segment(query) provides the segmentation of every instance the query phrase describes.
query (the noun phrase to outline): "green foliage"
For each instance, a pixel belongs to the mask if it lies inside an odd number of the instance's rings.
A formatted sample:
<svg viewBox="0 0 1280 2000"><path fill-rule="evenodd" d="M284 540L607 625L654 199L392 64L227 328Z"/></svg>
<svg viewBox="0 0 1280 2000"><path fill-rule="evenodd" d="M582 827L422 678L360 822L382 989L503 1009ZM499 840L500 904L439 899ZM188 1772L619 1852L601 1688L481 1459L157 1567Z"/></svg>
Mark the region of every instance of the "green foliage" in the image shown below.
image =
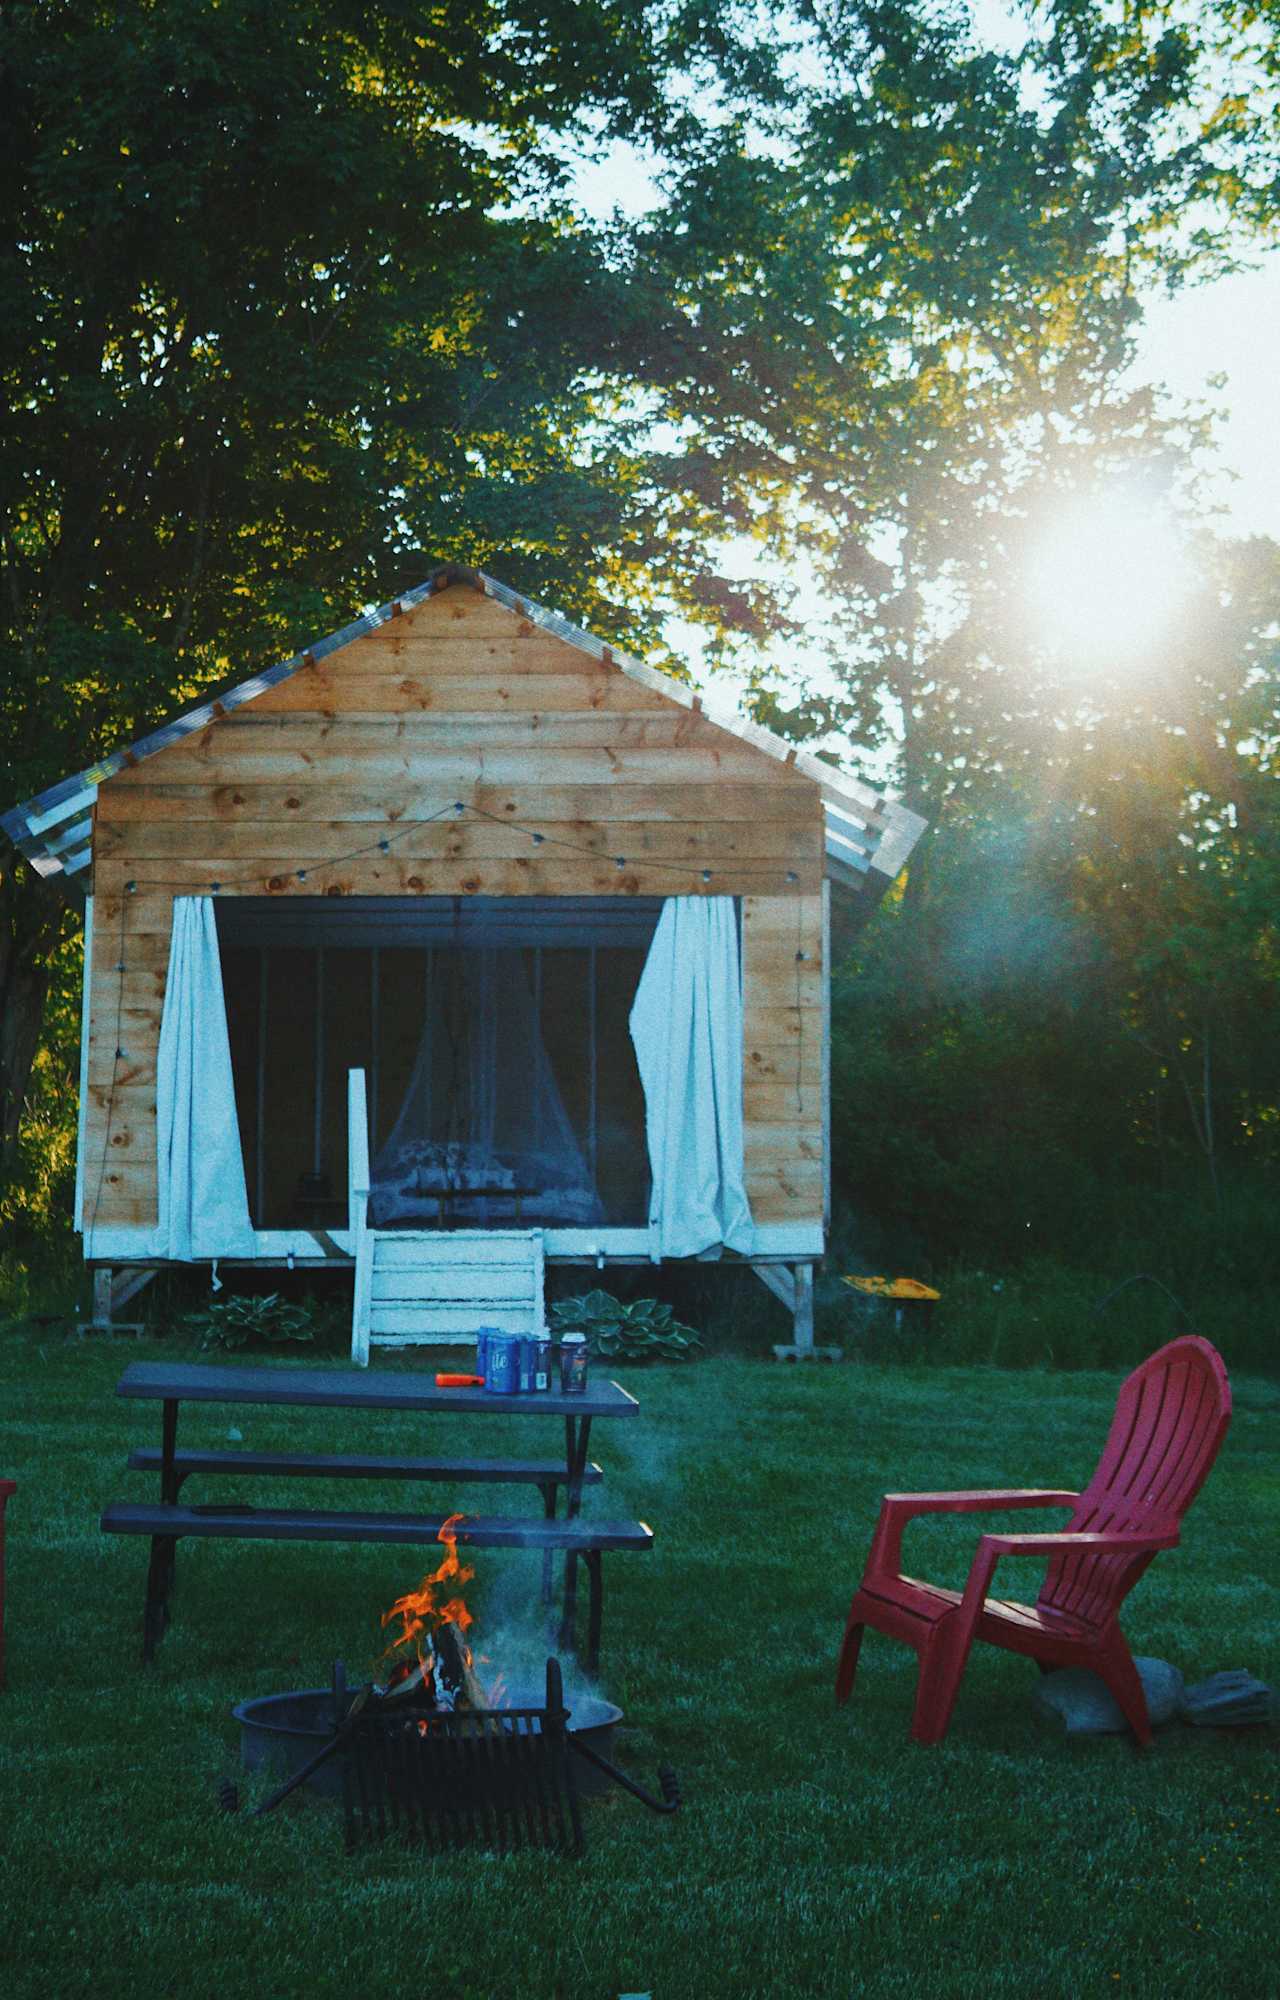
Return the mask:
<svg viewBox="0 0 1280 2000"><path fill-rule="evenodd" d="M315 1317L305 1304L285 1300L277 1293L262 1295L239 1293L215 1300L185 1315L182 1325L199 1340L200 1348L229 1350L285 1343L313 1343L316 1337Z"/></svg>
<svg viewBox="0 0 1280 2000"><path fill-rule="evenodd" d="M54 945L46 965L48 987L41 1034L27 1084L24 1114L14 1149L10 1178L0 1177L0 1228L11 1246L58 1239L69 1246L75 1176L81 1031L80 1004L83 965L83 934L73 932Z"/></svg>
<svg viewBox="0 0 1280 2000"><path fill-rule="evenodd" d="M550 1313L555 1335L578 1331L587 1334L589 1352L604 1359L635 1362L691 1360L704 1345L694 1329L676 1320L671 1305L652 1299L639 1299L624 1303L600 1289L587 1294L554 1303Z"/></svg>
<svg viewBox="0 0 1280 2000"><path fill-rule="evenodd" d="M769 49L744 43L733 0L673 10L661 0L593 0L531 8L519 0L353 10L341 0L226 0L214 8L178 0L95 9L55 0L5 9L0 54L0 393L11 417L0 433L0 809L138 736L215 684L242 678L422 580L441 557L484 565L527 593L644 648L659 643L661 589L686 597L708 563L695 538L653 530L688 481L668 453L658 499L635 407L622 407L651 333L653 297L632 271L624 231L591 223L566 194L573 153L618 138L681 147L698 121L681 103L694 75L722 105L771 89ZM68 922L55 890L0 852L0 1173L25 1171L11 1151L38 1038L46 965Z"/></svg>

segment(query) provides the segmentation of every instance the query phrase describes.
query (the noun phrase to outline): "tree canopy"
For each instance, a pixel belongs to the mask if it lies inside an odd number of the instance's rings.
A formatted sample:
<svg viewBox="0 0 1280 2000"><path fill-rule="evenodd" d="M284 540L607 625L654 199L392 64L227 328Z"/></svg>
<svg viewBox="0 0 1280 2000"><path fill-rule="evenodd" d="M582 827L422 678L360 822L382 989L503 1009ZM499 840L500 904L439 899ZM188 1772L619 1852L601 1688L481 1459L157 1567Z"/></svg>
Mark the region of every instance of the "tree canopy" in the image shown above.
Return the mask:
<svg viewBox="0 0 1280 2000"><path fill-rule="evenodd" d="M745 0L592 0L584 6L465 0L443 9L162 0L88 8L50 0L7 9L0 30L0 365L9 416L0 439L0 688L8 717L6 797L26 796L233 670L238 677L418 580L439 557L472 562L659 658L672 615L705 629L709 662L739 671L756 715L838 757L849 739L873 751L934 828L846 994L851 1089L858 1060L949 1075L954 1104L999 1050L1048 1073L1042 1023L1074 1007L1080 1055L1102 1035L1121 1070L1099 1068L1093 1133L1187 1142L1217 1185L1223 1149L1268 1146L1277 1080L1250 1020L1274 990L1277 567L1271 544L1228 544L1195 511L1195 457L1208 431L1131 371L1145 293L1220 269L1274 226L1275 20L1227 0L1202 13L1067 0L1011 18L1001 47L981 42L966 11L903 0L835 7L803 0L767 19ZM1198 581L1160 644L1090 660L1029 617L1023 582L1044 523L1117 491L1178 521ZM0 874L0 1109L10 1142L35 1049L50 961L69 919L44 888L7 863ZM649 150L658 197L601 222L577 198L575 163L623 140ZM850 1129L841 1160L856 1193L861 1143ZM1054 1009L1043 1008L1045 964L1060 968Z"/></svg>

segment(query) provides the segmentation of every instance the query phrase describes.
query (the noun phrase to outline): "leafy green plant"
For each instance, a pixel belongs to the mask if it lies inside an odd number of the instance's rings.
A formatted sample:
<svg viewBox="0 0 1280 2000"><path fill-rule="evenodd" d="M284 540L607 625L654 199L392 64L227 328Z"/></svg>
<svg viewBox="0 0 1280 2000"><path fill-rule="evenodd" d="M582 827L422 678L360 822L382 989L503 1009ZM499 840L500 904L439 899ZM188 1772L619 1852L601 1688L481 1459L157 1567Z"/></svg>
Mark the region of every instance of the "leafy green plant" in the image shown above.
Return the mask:
<svg viewBox="0 0 1280 2000"><path fill-rule="evenodd" d="M624 1303L604 1291L594 1290L588 1294L555 1303L550 1310L555 1335L579 1331L587 1336L590 1353L606 1359L641 1362L653 1360L690 1360L704 1344L692 1328L676 1320L670 1305L649 1298Z"/></svg>
<svg viewBox="0 0 1280 2000"><path fill-rule="evenodd" d="M306 1305L285 1300L277 1293L265 1295L238 1294L211 1303L184 1316L184 1326L198 1336L201 1349L220 1348L233 1351L248 1346L294 1341L311 1343L315 1338L314 1316Z"/></svg>

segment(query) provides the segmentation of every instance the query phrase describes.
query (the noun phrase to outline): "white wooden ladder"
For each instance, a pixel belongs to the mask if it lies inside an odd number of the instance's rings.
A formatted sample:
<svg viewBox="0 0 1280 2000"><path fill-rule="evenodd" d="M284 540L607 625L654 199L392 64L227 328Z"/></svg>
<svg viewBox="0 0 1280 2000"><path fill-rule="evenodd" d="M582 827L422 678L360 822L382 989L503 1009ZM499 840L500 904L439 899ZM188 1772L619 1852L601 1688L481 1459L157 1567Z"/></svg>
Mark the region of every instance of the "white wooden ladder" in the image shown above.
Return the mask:
<svg viewBox="0 0 1280 2000"><path fill-rule="evenodd" d="M380 1230L369 1226L367 1213L369 1193L367 1118L364 1072L349 1071L349 1224L355 1267L351 1352L354 1364L367 1366L372 1345L387 1347L454 1344L471 1341L482 1324L513 1332L542 1331L545 1323L543 1233L539 1230Z"/></svg>

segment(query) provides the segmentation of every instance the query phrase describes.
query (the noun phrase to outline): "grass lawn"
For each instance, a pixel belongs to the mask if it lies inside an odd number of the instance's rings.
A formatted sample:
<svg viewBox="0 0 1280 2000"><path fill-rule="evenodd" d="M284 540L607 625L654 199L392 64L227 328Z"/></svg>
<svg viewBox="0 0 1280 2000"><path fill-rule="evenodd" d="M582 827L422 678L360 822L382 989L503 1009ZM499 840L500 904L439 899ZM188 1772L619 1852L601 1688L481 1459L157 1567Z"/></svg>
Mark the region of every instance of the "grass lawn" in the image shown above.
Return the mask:
<svg viewBox="0 0 1280 2000"><path fill-rule="evenodd" d="M1058 1738L1029 1711L1035 1667L986 1647L974 1652L947 1742L927 1751L908 1742L914 1656L869 1632L852 1706L837 1714L831 1695L835 1652L883 1489L1082 1483L1101 1448L1117 1376L850 1366L799 1371L734 1358L624 1375L643 1407L634 1424L598 1425L592 1443L607 1484L587 1505L647 1518L657 1535L653 1555L607 1558L603 1688L628 1710L619 1755L647 1782L663 1759L680 1771L687 1809L661 1822L621 1796L589 1809L588 1855L577 1864L531 1853L425 1862L391 1846L344 1859L336 1814L308 1805L257 1822L218 1811L216 1783L236 1765L235 1699L325 1681L335 1652L362 1678L378 1659L380 1611L427 1567L406 1550L221 1542L181 1548L173 1624L152 1672L137 1665L146 1544L98 1534L102 1504L152 1486L122 1469L130 1445L159 1442L159 1409L113 1398L118 1371L137 1354L189 1357L177 1344L10 1339L1 1351L0 1470L22 1482L9 1510L10 1693L0 1697L1 1991L11 2000L128 1996L427 1995L429 2000L792 1995L853 1996L1262 1996L1280 1994L1280 1929L1272 1897L1280 1846L1278 1732L1165 1730L1145 1757L1123 1739ZM1160 1557L1129 1603L1130 1643L1197 1678L1229 1665L1280 1679L1274 1571L1280 1533L1275 1384L1241 1378L1232 1430L1176 1552ZM410 1448L411 1420L205 1406L184 1411L182 1441L303 1449ZM473 1589L479 1645L532 1616L537 1559L480 1551ZM924 1523L908 1531L908 1560L943 1581L962 1581L977 1525ZM547 1424L439 1423L432 1437L444 1452L554 1448ZM425 1490L369 1491L367 1504L412 1507ZM350 1488L307 1490L310 1504L350 1504ZM1001 1573L1033 1595L1033 1566Z"/></svg>

